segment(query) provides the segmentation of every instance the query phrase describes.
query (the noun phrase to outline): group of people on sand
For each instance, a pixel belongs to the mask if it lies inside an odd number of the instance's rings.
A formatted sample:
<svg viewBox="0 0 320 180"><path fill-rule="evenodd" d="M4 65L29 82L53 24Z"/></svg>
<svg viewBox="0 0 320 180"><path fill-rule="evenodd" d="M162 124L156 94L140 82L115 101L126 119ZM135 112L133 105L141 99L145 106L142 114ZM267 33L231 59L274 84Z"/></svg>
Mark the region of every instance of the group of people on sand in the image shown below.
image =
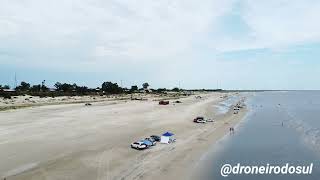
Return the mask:
<svg viewBox="0 0 320 180"><path fill-rule="evenodd" d="M230 134L234 134L235 131L233 127L230 127L229 130Z"/></svg>

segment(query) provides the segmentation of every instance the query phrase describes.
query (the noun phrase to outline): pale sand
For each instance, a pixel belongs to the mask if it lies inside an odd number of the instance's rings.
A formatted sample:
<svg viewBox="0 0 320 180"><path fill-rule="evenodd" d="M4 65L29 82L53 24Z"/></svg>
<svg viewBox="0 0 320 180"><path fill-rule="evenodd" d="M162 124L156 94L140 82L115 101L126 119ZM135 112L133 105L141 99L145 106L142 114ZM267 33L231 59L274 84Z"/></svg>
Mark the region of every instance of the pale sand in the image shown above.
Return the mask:
<svg viewBox="0 0 320 180"><path fill-rule="evenodd" d="M213 105L221 101L222 93L208 93L201 99L197 99L193 96L181 99L184 103L173 105L161 106L155 101L126 101L96 102L91 106L85 106L81 104L70 104L45 106L0 112L0 177L8 176L7 180L26 179L38 180L43 179L67 180L75 179L79 180L106 179L187 179L201 156L213 143L229 132L229 127L233 126L245 115L245 109L235 116L232 111L220 117L215 116ZM177 142L169 145L161 144L143 151L138 151L130 148L130 143L153 134L159 135L167 131L174 132ZM217 123L197 124L193 123L192 118L200 115L216 119Z"/></svg>
<svg viewBox="0 0 320 180"><path fill-rule="evenodd" d="M49 105L68 104L94 102L116 101L123 100L131 100L131 98L142 100L147 100L147 99L156 101L163 99L169 99L183 97L183 93L176 93L172 92L167 94L151 94L139 93L129 94L109 95L105 95L101 96L97 95L91 96L65 96L49 97L29 96L31 95L19 96L14 96L13 95L11 99L7 99L0 97L0 111L3 110L17 109L19 108L39 106Z"/></svg>

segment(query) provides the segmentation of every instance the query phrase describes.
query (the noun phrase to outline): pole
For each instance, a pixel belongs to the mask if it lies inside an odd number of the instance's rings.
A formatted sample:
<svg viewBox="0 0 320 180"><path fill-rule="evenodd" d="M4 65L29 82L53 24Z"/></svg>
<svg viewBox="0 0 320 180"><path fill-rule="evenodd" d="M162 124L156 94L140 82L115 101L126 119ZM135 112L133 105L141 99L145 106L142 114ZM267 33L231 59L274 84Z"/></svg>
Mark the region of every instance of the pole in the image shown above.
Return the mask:
<svg viewBox="0 0 320 180"><path fill-rule="evenodd" d="M14 89L16 89L17 85L17 81L16 74L15 72L14 81Z"/></svg>

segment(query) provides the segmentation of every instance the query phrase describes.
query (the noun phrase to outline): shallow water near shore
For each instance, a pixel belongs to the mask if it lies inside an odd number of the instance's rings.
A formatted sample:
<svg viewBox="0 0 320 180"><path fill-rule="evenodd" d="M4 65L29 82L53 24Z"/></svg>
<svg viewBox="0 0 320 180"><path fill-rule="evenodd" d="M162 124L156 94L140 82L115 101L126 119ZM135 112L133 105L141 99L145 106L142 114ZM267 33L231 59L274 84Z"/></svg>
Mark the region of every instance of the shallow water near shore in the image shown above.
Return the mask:
<svg viewBox="0 0 320 180"><path fill-rule="evenodd" d="M245 180L256 179L275 180L279 179L298 180L320 179L320 148L320 121L318 117L318 112L320 112L320 91L291 91L287 92L269 92L257 93L248 99L246 103L249 111L245 118L236 128L235 134L228 134L221 140L215 144L209 152L202 157L202 162L197 166L198 177L205 180L214 179L224 179ZM244 174L238 175L230 175L227 177L222 177L220 171L221 167L225 164L229 164L234 166L238 163L245 166L276 165L283 166L287 163L294 166L299 165L306 166L313 163L313 170L311 175L291 175L287 174L283 175L248 175Z"/></svg>
<svg viewBox="0 0 320 180"><path fill-rule="evenodd" d="M236 104L241 98L239 95L233 95L229 96L226 100L222 101L217 105L215 105L215 107L217 110L217 114L219 115L227 113L230 109L232 105Z"/></svg>

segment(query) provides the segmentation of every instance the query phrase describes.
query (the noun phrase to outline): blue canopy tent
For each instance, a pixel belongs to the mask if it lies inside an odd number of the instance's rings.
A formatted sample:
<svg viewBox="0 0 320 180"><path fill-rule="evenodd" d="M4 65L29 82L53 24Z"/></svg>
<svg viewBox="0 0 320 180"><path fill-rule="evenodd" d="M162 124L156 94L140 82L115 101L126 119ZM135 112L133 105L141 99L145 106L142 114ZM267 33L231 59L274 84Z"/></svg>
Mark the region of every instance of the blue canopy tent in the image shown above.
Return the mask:
<svg viewBox="0 0 320 180"><path fill-rule="evenodd" d="M174 134L170 132L167 132L163 134L162 133L161 140L160 142L166 144L168 144L173 141L172 137Z"/></svg>
<svg viewBox="0 0 320 180"><path fill-rule="evenodd" d="M165 136L169 137L174 135L174 134L170 132L165 132L167 133L162 134L162 136Z"/></svg>

